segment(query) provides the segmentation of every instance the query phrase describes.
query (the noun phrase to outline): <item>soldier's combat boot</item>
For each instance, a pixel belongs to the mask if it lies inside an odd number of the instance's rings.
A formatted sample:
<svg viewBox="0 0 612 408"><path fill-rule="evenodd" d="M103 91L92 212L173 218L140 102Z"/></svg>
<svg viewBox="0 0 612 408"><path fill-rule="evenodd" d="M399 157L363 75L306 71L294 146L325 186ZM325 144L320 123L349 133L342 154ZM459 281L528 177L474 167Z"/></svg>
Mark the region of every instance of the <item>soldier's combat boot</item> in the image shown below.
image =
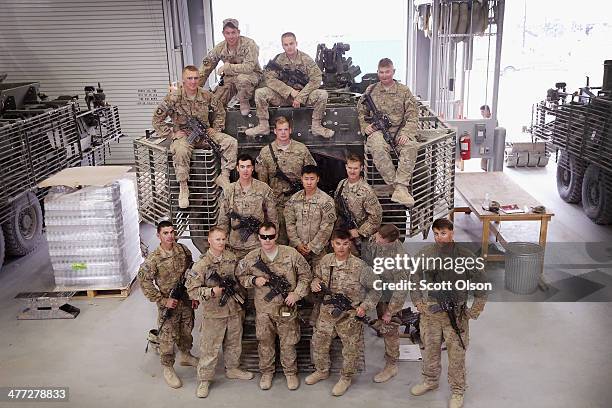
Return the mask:
<svg viewBox="0 0 612 408"><path fill-rule="evenodd" d="M328 139L333 137L335 132L333 130L323 127L321 123L322 118L321 117L317 117L313 115L312 119L311 128L311 133L316 136L320 136L324 138Z"/></svg>
<svg viewBox="0 0 612 408"><path fill-rule="evenodd" d="M438 388L438 385L434 385L425 383L421 383L414 386L410 389L411 394L415 396L420 396L428 392L429 391L434 390Z"/></svg>
<svg viewBox="0 0 612 408"><path fill-rule="evenodd" d="M178 376L177 375L173 367L171 366L163 366L163 375L164 379L168 385L172 388L179 388L182 386L182 382Z"/></svg>
<svg viewBox="0 0 612 408"><path fill-rule="evenodd" d="M374 376L373 381L376 383L382 383L387 381L396 376L398 372L398 368L397 364L393 363L387 363L384 368L384 369Z"/></svg>
<svg viewBox="0 0 612 408"><path fill-rule="evenodd" d="M259 124L255 127L248 129L244 132L247 137L254 137L262 135L267 135L270 133L270 129L268 120L260 118L259 120Z"/></svg>
<svg viewBox="0 0 612 408"><path fill-rule="evenodd" d="M264 390L268 390L271 388L272 384L273 377L273 373L263 373L260 380L260 389Z"/></svg>
<svg viewBox="0 0 612 408"><path fill-rule="evenodd" d="M229 188L231 184L229 176L229 171L227 170L223 170L219 176L215 179L215 184L222 188L225 191Z"/></svg>
<svg viewBox="0 0 612 408"><path fill-rule="evenodd" d="M335 396L342 396L347 390L350 386L352 381L352 378L347 376L342 376L339 380L335 385L332 390L332 395Z"/></svg>
<svg viewBox="0 0 612 408"><path fill-rule="evenodd" d="M414 206L415 202L414 198L410 195L406 186L400 184L396 184L394 192L391 197L391 201L401 204L405 205L405 206L410 208Z"/></svg>
<svg viewBox="0 0 612 408"><path fill-rule="evenodd" d="M184 182L180 182L180 188L178 201L179 205L179 209L180 208L184 209L189 207L189 190L187 182L186 181Z"/></svg>
<svg viewBox="0 0 612 408"><path fill-rule="evenodd" d="M179 365L184 366L188 366L197 367L199 360L199 359L194 356L189 352L187 353L180 353Z"/></svg>
<svg viewBox="0 0 612 408"><path fill-rule="evenodd" d="M226 369L225 374L226 378L231 379L251 380L254 377L253 373L239 369L240 368L234 368L230 369Z"/></svg>
<svg viewBox="0 0 612 408"><path fill-rule="evenodd" d="M464 398L463 395L457 394L452 394L449 403L448 407L451 408L462 408L463 406L463 402Z"/></svg>
<svg viewBox="0 0 612 408"><path fill-rule="evenodd" d="M329 371L322 371L316 370L305 378L305 383L308 385L313 385L319 382L320 381L327 379L329 376Z"/></svg>
<svg viewBox="0 0 612 408"><path fill-rule="evenodd" d="M242 116L248 116L250 111L250 107L249 100L247 99L240 99L240 111Z"/></svg>
<svg viewBox="0 0 612 408"><path fill-rule="evenodd" d="M287 386L289 390L297 390L299 387L300 381L299 383L299 378L297 375L293 374L289 374L287 375L286 376Z"/></svg>
<svg viewBox="0 0 612 408"><path fill-rule="evenodd" d="M196 396L199 398L205 398L208 396L209 392L209 388L210 382L208 381L200 381L196 391Z"/></svg>

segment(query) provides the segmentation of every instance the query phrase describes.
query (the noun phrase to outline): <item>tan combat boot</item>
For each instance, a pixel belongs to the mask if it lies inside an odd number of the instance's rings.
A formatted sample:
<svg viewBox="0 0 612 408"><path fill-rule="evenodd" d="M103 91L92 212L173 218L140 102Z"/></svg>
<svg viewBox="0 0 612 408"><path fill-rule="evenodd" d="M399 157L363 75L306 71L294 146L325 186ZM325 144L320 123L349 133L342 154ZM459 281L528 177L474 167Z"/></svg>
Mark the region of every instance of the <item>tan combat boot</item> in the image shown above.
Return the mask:
<svg viewBox="0 0 612 408"><path fill-rule="evenodd" d="M208 396L209 392L209 388L210 382L208 381L201 381L198 386L196 392L196 396L199 398L205 398Z"/></svg>
<svg viewBox="0 0 612 408"><path fill-rule="evenodd" d="M222 188L225 191L229 188L231 184L229 176L229 171L225 170L223 170L219 176L215 179L215 184Z"/></svg>
<svg viewBox="0 0 612 408"><path fill-rule="evenodd" d="M392 194L391 201L401 204L405 205L405 206L410 208L414 206L415 202L414 198L410 195L406 186L400 184L396 184L395 187L394 193Z"/></svg>
<svg viewBox="0 0 612 408"><path fill-rule="evenodd" d="M463 406L463 402L464 398L463 395L457 394L452 394L449 403L448 407L451 408L462 408Z"/></svg>
<svg viewBox="0 0 612 408"><path fill-rule="evenodd" d="M168 385L172 388L179 388L182 386L182 382L178 376L177 375L173 367L171 366L163 366L163 375L164 379Z"/></svg>
<svg viewBox="0 0 612 408"><path fill-rule="evenodd" d="M376 383L382 383L387 381L396 376L398 372L398 368L397 364L393 363L387 363L384 368L384 369L374 376L373 381Z"/></svg>
<svg viewBox="0 0 612 408"><path fill-rule="evenodd" d="M287 374L286 376L287 386L289 390L297 390L299 387L300 382L298 376L294 374Z"/></svg>
<svg viewBox="0 0 612 408"><path fill-rule="evenodd" d="M186 181L184 182L180 182L180 188L178 201L179 205L179 209L180 208L184 209L189 207L189 190L187 182Z"/></svg>
<svg viewBox="0 0 612 408"><path fill-rule="evenodd" d="M322 371L316 370L311 374L306 377L305 382L308 385L313 385L319 382L319 381L327 379L329 376L329 371Z"/></svg>
<svg viewBox="0 0 612 408"><path fill-rule="evenodd" d="M260 380L260 388L263 390L268 390L271 388L272 384L273 377L273 373L263 373Z"/></svg>
<svg viewBox="0 0 612 408"><path fill-rule="evenodd" d="M339 380L335 385L332 390L332 395L335 396L342 396L347 390L350 386L352 381L352 378L347 376L342 376Z"/></svg>
<svg viewBox="0 0 612 408"><path fill-rule="evenodd" d="M251 106L250 108L249 100L247 99L240 99L240 103L239 101L240 107L240 111L242 116L248 116L250 112Z"/></svg>
<svg viewBox="0 0 612 408"><path fill-rule="evenodd" d="M250 380L254 377L253 373L239 369L240 368L234 368L230 369L226 369L225 374L226 378L231 379Z"/></svg>
<svg viewBox="0 0 612 408"><path fill-rule="evenodd" d="M197 367L199 360L199 359L194 356L189 352L187 353L180 353L179 365L184 366L188 366Z"/></svg>
<svg viewBox="0 0 612 408"><path fill-rule="evenodd" d="M262 135L268 135L270 132L270 128L269 123L267 119L263 119L259 118L259 124L255 127L248 129L244 132L247 137L254 137Z"/></svg>
<svg viewBox="0 0 612 408"><path fill-rule="evenodd" d="M324 138L328 139L333 137L335 133L333 130L323 127L321 123L322 118L320 117L313 116L312 118L311 129L311 133L316 136L320 136Z"/></svg>
<svg viewBox="0 0 612 408"><path fill-rule="evenodd" d="M420 396L428 392L429 391L434 390L438 388L438 385L433 385L425 383L421 383L414 386L410 389L411 394L415 396Z"/></svg>

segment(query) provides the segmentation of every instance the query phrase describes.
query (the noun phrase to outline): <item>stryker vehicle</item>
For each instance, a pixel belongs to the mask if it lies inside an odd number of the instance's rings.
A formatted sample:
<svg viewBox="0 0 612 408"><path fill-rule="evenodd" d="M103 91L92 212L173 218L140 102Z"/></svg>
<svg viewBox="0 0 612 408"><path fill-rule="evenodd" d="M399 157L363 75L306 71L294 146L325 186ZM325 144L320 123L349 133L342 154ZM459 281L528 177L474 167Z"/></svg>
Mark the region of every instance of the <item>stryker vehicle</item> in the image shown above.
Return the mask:
<svg viewBox="0 0 612 408"><path fill-rule="evenodd" d="M532 137L550 142L557 155L557 187L560 198L569 203L581 203L585 213L595 224L612 224L612 60L605 60L603 82L602 87L590 87L587 80L586 86L573 93L566 92L566 83L557 83L554 89L548 89L546 100L535 104L531 128Z"/></svg>
<svg viewBox="0 0 612 408"><path fill-rule="evenodd" d="M99 84L97 89L91 86L85 88L87 109L82 111L77 101L78 96L61 96L56 99L48 101L46 96L39 93L39 82L12 83L2 82L7 75L0 75L0 162L2 166L0 179L0 269L6 255L22 256L36 248L42 236L43 214L40 202L47 192L47 188L36 188L39 182L67 167L102 164L110 153L109 143L122 137L117 107L106 105L104 93Z"/></svg>
<svg viewBox="0 0 612 408"><path fill-rule="evenodd" d="M364 150L365 139L358 124L357 104L360 95L370 83L375 83L376 74L366 74L362 83L355 83L355 76L359 75L360 69L342 55L351 48L348 44L338 43L330 50L323 44L318 45L316 61L323 73L323 88L328 90L329 98L323 122L324 126L335 131L333 138L329 140L310 134L312 108L270 107L270 124L279 115L289 117L293 130L292 138L306 144L323 172L319 187L332 195L339 181L346 177L344 159L348 151L365 154L365 179L374 189L383 207L383 223L393 223L400 229L402 236L426 235L434 219L445 215L454 207L455 132L444 124L427 106L420 105L418 138L421 143L411 185L411 192L416 201L415 207L409 209L390 200L392 189L385 184L375 167L370 154ZM155 136L155 132L147 131L147 135L134 141L138 188L139 211L143 219L153 225L166 218L175 224L179 237L188 238L203 252L207 247L206 237L208 229L216 224L221 190L213 183L220 170L219 160L210 149L194 149L189 185L191 207L183 210L178 207L178 189L169 148L170 141ZM258 124L254 108L247 117L243 117L238 108L228 107L224 132L236 138L239 144L239 153L245 152L257 157L262 147L274 140L273 134L253 139L245 137L245 130Z"/></svg>

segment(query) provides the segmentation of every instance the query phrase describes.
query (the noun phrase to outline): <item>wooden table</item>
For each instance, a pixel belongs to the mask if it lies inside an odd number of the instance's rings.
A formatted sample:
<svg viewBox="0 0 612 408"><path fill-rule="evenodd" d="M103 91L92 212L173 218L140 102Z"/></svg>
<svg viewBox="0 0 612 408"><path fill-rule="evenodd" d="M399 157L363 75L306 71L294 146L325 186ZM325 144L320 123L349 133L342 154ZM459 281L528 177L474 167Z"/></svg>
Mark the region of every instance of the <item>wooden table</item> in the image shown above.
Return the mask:
<svg viewBox="0 0 612 408"><path fill-rule="evenodd" d="M495 224L499 224L503 221L540 221L539 244L545 249L548 223L554 214L547 211L542 214L532 213L531 208L542 205L503 172L480 172L476 173L456 173L455 184L456 189L469 207L455 207L449 217L454 220L454 213L459 212L469 213L474 212L483 223L482 236L482 256L485 260L494 261L504 261L504 255L488 255L489 233L493 231L502 243L506 243ZM495 213L483 209L482 204L488 192L491 201L496 201L503 205L517 204L520 209L529 208L529 213L506 214L502 211Z"/></svg>

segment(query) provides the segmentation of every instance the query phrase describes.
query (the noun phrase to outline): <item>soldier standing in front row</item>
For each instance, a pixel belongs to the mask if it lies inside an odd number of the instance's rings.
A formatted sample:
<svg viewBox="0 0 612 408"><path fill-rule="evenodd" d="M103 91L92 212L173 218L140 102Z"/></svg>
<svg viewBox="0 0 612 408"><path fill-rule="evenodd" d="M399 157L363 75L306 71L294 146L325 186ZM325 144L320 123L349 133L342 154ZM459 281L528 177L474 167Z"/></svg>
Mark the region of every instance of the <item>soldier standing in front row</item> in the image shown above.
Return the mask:
<svg viewBox="0 0 612 408"><path fill-rule="evenodd" d="M285 117L280 116L275 119L275 130L276 140L262 148L257 159L256 169L259 180L268 184L274 193L278 219L279 230L277 243L284 245L288 244L284 214L285 204L293 194L301 188L299 184L302 168L306 165L316 165L315 161L308 149L304 144L291 138L291 124ZM289 179L291 183L284 179L283 175Z"/></svg>
<svg viewBox="0 0 612 408"><path fill-rule="evenodd" d="M254 300L256 312L256 335L258 342L259 367L261 372L260 389L265 390L271 389L275 368L275 352L276 336L278 335L280 343L280 357L289 390L296 390L299 386L296 346L300 338L300 327L296 302L307 295L312 277L311 271L305 259L294 248L276 244L276 234L277 228L274 224L267 222L261 225L259 232L261 247L252 251L238 264L238 278L245 289L254 288ZM273 279L285 280L286 288L274 287Z"/></svg>
<svg viewBox="0 0 612 408"><path fill-rule="evenodd" d="M282 46L285 52L278 55L271 61L272 65L278 65L274 70L270 63L265 67L265 80L266 86L255 91L255 101L259 123L256 127L246 130L245 134L250 137L261 135L266 135L270 133L268 108L270 104L277 106L291 106L296 109L303 105L315 107L312 114L311 134L327 138L333 137L335 131L323 127L321 123L326 107L328 95L327 91L319 88L322 81L322 72L312 58L303 52L298 50L295 34L288 32L281 35ZM302 81L283 78L286 73L300 76Z"/></svg>
<svg viewBox="0 0 612 408"><path fill-rule="evenodd" d="M384 325L380 331L384 339L385 351L385 368L374 376L373 381L377 383L386 382L398 374L397 362L400 354L399 347L399 325L391 322L392 317L401 311L408 294L408 290L385 290L376 308L378 317ZM383 224L368 243L363 246L362 258L368 265L373 266L375 258L391 258L395 259L398 254L401 258L408 254L403 244L399 239L400 233L397 227L391 224ZM380 276L383 282L397 284L408 280L408 272L404 269L389 269L385 268Z"/></svg>
<svg viewBox="0 0 612 408"><path fill-rule="evenodd" d="M198 74L196 66L190 65L183 68L182 79L182 86L178 89L169 93L155 111L152 123L155 130L160 137L171 138L170 152L172 153L176 177L180 187L179 198L179 208L189 208L189 190L188 185L191 157L194 146L187 141L187 133L180 127L185 125L189 117L194 117L209 125L209 107L214 110L214 121L213 126L208 128L206 132L214 142L220 145L224 158L220 158L221 162L221 175L215 180L216 184L225 189L230 185L229 174L236 164L237 149L238 145L236 139L222 132L225 121L225 110L212 97L211 93L198 87ZM171 123L166 122L167 117L171 118Z"/></svg>
<svg viewBox="0 0 612 408"><path fill-rule="evenodd" d="M340 337L342 344L343 365L341 372L341 377L332 390L332 396L342 396L350 386L352 381L352 377L356 372L360 346L363 334L363 324L354 317L364 317L369 310L374 309L380 297L380 292L374 290L373 286L376 278L371 268L361 260L350 253L351 244L349 232L341 230L334 230L331 240L334 253L325 255L315 269L314 278L311 284L312 293L320 292L322 283L333 293L341 293L351 299L354 310L342 312L338 317L331 316L334 306L330 304L322 304L314 330L311 345L313 360L316 370L305 379L306 384L311 385L329 377L330 361L329 354L331 343L336 334Z"/></svg>
<svg viewBox="0 0 612 408"><path fill-rule="evenodd" d="M238 167L239 179L235 182L223 193L219 210L218 225L224 228L229 235L229 247L240 261L247 253L259 246L257 235L259 225L263 222L268 221L278 225L277 213L272 190L267 184L253 178L254 160L249 154L241 154L238 158Z"/></svg>
<svg viewBox="0 0 612 408"><path fill-rule="evenodd" d="M151 302L157 303L158 309L158 335L160 356L165 381L171 388L180 388L182 384L173 367L175 360L174 344L176 343L180 351L180 365L197 367L199 360L190 353L193 341L191 332L194 324L194 309L198 307L198 302L189 300L186 293L179 299L173 299L169 297L172 290L178 284L182 285L184 274L192 262L192 254L186 246L176 243L176 233L172 224L168 221L161 221L157 227L157 236L160 240L160 246L149 255L141 266L138 275L143 293ZM170 316L163 317L168 311Z"/></svg>
<svg viewBox="0 0 612 408"><path fill-rule="evenodd" d="M417 289L410 291L411 300L420 313L420 330L422 342L424 347L422 372L423 382L412 387L410 392L417 397L438 388L441 366L441 349L442 339L446 342L449 362L448 371L448 379L452 393L449 403L449 408L462 408L466 385L465 374L465 355L469 340L468 319L477 319L484 308L487 296L486 291L474 290L474 300L471 307L467 308L468 290L431 291L427 293L418 289L420 281L435 282L450 282L453 288L458 280L468 280L472 283L482 283L486 280L484 268L477 267L461 271L457 269L428 270L423 268L422 264L410 278L415 284ZM462 262L465 266L465 259L474 257L473 253L454 242L453 224L450 220L441 218L434 221L432 229L436 243L425 248L420 256L423 260L441 258L445 260L463 258ZM454 314L459 334L454 330L450 318ZM445 311L443 306L449 306L449 299L454 303L454 308L447 308L450 312Z"/></svg>
<svg viewBox="0 0 612 408"><path fill-rule="evenodd" d="M387 58L382 58L378 65L378 77L380 81L371 85L366 89L365 94L370 94L378 111L388 116L390 123L388 130L393 138L399 155L397 172L393 164L390 153L391 147L384 139L382 130L373 125L368 123L368 117L372 114L363 103L364 97L363 95L358 104L359 121L362 134L367 136L366 146L372 155L374 163L376 167L386 184L394 186L394 191L391 200L409 207L414 206L414 199L410 194L408 189L416 162L418 147L416 136L418 121L418 104L408 87L394 80L393 76L395 71L392 61Z"/></svg>
<svg viewBox="0 0 612 408"><path fill-rule="evenodd" d="M225 249L227 234L223 228L216 226L211 228L208 235L209 249L194 265L185 283L190 298L201 302L203 319L200 329L200 356L197 372L199 383L196 392L197 397L204 398L208 397L210 383L213 379L219 353L223 346L223 354L225 365L225 374L227 378L249 380L253 378L253 374L239 368L242 347L241 343L243 328L244 313L240 301L244 302L241 293L231 297L222 287L220 279L230 279L235 282L235 271L237 264L237 260L234 254Z"/></svg>

